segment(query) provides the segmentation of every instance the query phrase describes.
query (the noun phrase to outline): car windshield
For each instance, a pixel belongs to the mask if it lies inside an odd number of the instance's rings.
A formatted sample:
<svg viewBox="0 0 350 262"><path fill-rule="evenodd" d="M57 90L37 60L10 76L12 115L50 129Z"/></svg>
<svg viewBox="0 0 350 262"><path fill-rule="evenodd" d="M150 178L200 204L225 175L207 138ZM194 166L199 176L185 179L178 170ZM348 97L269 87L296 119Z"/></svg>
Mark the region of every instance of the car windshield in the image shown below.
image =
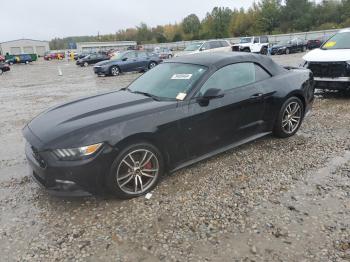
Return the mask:
<svg viewBox="0 0 350 262"><path fill-rule="evenodd" d="M199 49L202 45L204 43L193 43L195 44L191 44L184 49L184 51L195 51Z"/></svg>
<svg viewBox="0 0 350 262"><path fill-rule="evenodd" d="M328 50L329 49L349 49L350 47L350 32L342 32L344 33L339 33L330 38L321 48L322 49Z"/></svg>
<svg viewBox="0 0 350 262"><path fill-rule="evenodd" d="M241 38L240 41L240 43L250 43L252 40L252 38Z"/></svg>
<svg viewBox="0 0 350 262"><path fill-rule="evenodd" d="M116 53L109 59L112 60L118 60L122 59L122 58L125 53L126 52L122 52L120 53Z"/></svg>
<svg viewBox="0 0 350 262"><path fill-rule="evenodd" d="M207 68L203 66L189 64L175 63L166 63L159 65L140 77L132 83L128 88L129 91L139 93L143 93L162 99L169 99L174 100L176 99L183 100L191 89L200 78L205 72Z"/></svg>

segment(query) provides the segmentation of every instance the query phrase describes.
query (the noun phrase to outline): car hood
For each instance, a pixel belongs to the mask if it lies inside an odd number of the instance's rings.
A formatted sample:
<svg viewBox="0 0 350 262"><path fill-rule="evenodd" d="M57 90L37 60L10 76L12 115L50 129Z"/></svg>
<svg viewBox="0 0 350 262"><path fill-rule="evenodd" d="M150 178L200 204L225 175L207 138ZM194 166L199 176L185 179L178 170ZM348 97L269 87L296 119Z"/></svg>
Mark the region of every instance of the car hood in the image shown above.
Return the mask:
<svg viewBox="0 0 350 262"><path fill-rule="evenodd" d="M119 62L122 60L104 60L95 64L95 68L97 66L102 66L114 64Z"/></svg>
<svg viewBox="0 0 350 262"><path fill-rule="evenodd" d="M310 62L335 62L350 61L350 49L331 49L327 50L321 49L314 49L306 54L303 58L305 61Z"/></svg>
<svg viewBox="0 0 350 262"><path fill-rule="evenodd" d="M110 137L110 130L106 131L108 127L113 126L141 117L152 114L156 110L158 113L162 107L166 108L170 105L176 103L176 101L157 101L143 95L132 93L128 91L121 90L113 92L101 94L95 96L84 98L54 107L42 113L32 120L27 126L34 135L40 141L38 146L43 150L53 148L67 144L72 147L79 146L83 146L86 141L99 142L94 140L93 135L98 132L106 132ZM97 139L101 139L100 133ZM119 132L117 129L113 132Z"/></svg>
<svg viewBox="0 0 350 262"><path fill-rule="evenodd" d="M194 54L200 52L198 51L182 51L177 53L176 53L175 57L176 55L176 57L181 56Z"/></svg>
<svg viewBox="0 0 350 262"><path fill-rule="evenodd" d="M273 45L272 48L277 48L278 49L287 47L290 45Z"/></svg>

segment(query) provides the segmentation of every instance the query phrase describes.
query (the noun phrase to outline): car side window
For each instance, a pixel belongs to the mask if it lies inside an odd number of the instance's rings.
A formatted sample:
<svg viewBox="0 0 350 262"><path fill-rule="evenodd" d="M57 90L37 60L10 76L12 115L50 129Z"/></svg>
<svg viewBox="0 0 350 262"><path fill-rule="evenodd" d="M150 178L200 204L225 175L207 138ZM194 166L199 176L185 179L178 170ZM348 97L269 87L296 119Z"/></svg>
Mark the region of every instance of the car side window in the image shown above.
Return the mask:
<svg viewBox="0 0 350 262"><path fill-rule="evenodd" d="M219 41L211 41L210 44L210 49L213 49L222 47Z"/></svg>
<svg viewBox="0 0 350 262"><path fill-rule="evenodd" d="M136 53L134 52L130 52L126 54L125 53L124 58L133 59L131 58L136 58Z"/></svg>
<svg viewBox="0 0 350 262"><path fill-rule="evenodd" d="M268 43L268 38L266 36L262 36L261 39L261 43Z"/></svg>
<svg viewBox="0 0 350 262"><path fill-rule="evenodd" d="M260 41L261 40L257 37L255 38L254 39L254 43L259 43Z"/></svg>
<svg viewBox="0 0 350 262"><path fill-rule="evenodd" d="M138 55L139 58L147 58L148 56L149 55L145 52L139 52Z"/></svg>
<svg viewBox="0 0 350 262"><path fill-rule="evenodd" d="M220 41L222 47L226 47L230 45L225 41Z"/></svg>
<svg viewBox="0 0 350 262"><path fill-rule="evenodd" d="M262 81L271 77L271 75L264 69L259 65L255 64L255 80L256 82L261 81Z"/></svg>
<svg viewBox="0 0 350 262"><path fill-rule="evenodd" d="M201 49L206 50L211 49L209 42L204 43L201 48Z"/></svg>
<svg viewBox="0 0 350 262"><path fill-rule="evenodd" d="M203 95L208 89L213 88L220 89L224 91L236 88L242 86L250 84L255 82L255 65L252 63L235 63L237 64L232 64L224 67L216 71L204 84L200 89L199 96Z"/></svg>

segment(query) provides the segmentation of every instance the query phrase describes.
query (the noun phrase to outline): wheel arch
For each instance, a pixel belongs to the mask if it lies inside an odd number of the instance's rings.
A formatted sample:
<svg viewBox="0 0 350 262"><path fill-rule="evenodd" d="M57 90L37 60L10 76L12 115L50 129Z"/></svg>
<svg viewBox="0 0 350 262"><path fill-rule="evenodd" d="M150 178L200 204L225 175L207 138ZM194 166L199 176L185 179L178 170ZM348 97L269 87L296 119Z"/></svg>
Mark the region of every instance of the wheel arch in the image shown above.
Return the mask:
<svg viewBox="0 0 350 262"><path fill-rule="evenodd" d="M306 103L306 99L304 95L301 90L296 90L291 92L286 96L286 100L285 101L291 97L296 97L300 99L303 105L303 114L305 113Z"/></svg>
<svg viewBox="0 0 350 262"><path fill-rule="evenodd" d="M156 147L159 150L163 157L166 171L168 169L170 162L170 156L166 147L156 138L157 134L156 133L148 132L141 132L143 133L139 133L128 136L124 138L120 141L115 144L114 147L115 148L117 152L119 152L124 148L127 146L132 144L144 142L149 143Z"/></svg>

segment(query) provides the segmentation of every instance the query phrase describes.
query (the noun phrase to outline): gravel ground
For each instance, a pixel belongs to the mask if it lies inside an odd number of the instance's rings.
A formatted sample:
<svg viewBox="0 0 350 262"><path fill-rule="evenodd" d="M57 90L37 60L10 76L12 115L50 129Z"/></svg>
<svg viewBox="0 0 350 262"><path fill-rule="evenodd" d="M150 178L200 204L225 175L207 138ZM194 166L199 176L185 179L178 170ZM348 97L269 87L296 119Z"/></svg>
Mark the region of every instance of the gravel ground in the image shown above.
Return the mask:
<svg viewBox="0 0 350 262"><path fill-rule="evenodd" d="M318 95L312 112L305 121L297 135L288 139L277 139L269 136L194 165L165 178L154 191L151 199L139 198L126 201L105 197L66 199L52 197L36 185L30 178L23 150L24 142L20 130L27 122L45 108L80 97L123 87L139 75L128 74L117 77L95 77L91 68L78 68L72 63L53 61L39 61L30 65L16 65L0 78L0 143L0 261L350 261L350 98L331 93ZM301 54L272 57L282 64L295 66L301 63ZM58 76L58 66L62 71L64 76Z"/></svg>

